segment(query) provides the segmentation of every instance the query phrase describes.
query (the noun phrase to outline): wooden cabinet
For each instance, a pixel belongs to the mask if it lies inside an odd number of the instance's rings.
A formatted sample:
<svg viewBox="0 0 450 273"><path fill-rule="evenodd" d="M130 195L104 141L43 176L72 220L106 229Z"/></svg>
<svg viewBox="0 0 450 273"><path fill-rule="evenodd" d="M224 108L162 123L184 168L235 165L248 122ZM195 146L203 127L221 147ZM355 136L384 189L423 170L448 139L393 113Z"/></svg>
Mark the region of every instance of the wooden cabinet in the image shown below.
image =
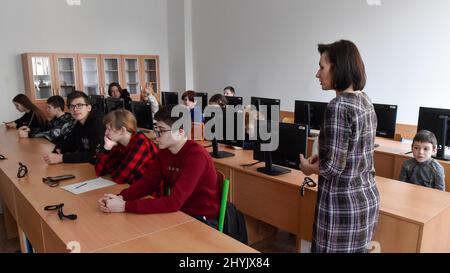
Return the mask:
<svg viewBox="0 0 450 273"><path fill-rule="evenodd" d="M84 92L89 95L103 95L107 96L108 85L113 82L118 82L121 86L129 91L133 100L139 100L140 92L147 85L151 84L155 92L160 96L159 63L159 56L155 55L98 54L81 54L73 53L69 54L55 53L23 53L22 60L26 95L41 108L45 109L46 101L50 96L59 95L66 97L71 92L75 90L79 90Z"/></svg>

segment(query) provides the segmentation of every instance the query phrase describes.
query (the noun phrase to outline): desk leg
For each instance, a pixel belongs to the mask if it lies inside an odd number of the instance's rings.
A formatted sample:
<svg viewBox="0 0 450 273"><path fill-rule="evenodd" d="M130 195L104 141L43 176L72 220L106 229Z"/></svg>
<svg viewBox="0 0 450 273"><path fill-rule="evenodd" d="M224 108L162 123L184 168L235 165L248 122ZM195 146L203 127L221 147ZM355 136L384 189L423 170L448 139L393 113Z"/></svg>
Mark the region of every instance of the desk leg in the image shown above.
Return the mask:
<svg viewBox="0 0 450 273"><path fill-rule="evenodd" d="M5 229L6 233L6 237L9 241L9 239L17 238L18 236L17 224L14 218L7 207L5 206L3 206L4 210L4 214L3 214Z"/></svg>

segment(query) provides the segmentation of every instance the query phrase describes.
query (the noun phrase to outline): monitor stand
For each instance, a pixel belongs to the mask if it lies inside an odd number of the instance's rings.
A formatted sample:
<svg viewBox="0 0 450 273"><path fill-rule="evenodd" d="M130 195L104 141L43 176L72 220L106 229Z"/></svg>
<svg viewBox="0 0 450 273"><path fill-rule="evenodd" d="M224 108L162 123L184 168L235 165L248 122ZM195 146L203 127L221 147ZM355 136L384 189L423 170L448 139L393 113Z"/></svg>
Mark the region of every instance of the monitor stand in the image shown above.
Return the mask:
<svg viewBox="0 0 450 273"><path fill-rule="evenodd" d="M267 151L265 151L264 154L265 162L265 166L263 167L257 168L257 171L271 176L276 176L287 173L290 173L291 171L290 169L277 166L273 165L272 163L272 159L271 152Z"/></svg>
<svg viewBox="0 0 450 273"><path fill-rule="evenodd" d="M216 139L214 139L213 138L212 143L213 152L210 152L210 155L214 158L225 158L235 156L233 155L235 154L224 151L219 151L218 147L218 143Z"/></svg>

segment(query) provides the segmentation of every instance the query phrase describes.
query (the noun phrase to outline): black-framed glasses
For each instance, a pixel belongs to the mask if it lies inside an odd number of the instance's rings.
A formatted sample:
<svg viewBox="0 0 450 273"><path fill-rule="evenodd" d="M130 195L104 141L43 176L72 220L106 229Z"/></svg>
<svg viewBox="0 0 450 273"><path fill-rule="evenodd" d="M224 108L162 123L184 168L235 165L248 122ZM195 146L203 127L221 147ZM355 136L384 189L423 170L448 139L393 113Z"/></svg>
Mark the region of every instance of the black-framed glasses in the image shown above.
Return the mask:
<svg viewBox="0 0 450 273"><path fill-rule="evenodd" d="M7 159L4 155L0 154L0 160L4 160Z"/></svg>
<svg viewBox="0 0 450 273"><path fill-rule="evenodd" d="M17 173L17 177L20 178L21 178L25 177L28 173L28 169L26 165L20 162L19 163L19 168Z"/></svg>
<svg viewBox="0 0 450 273"><path fill-rule="evenodd" d="M44 183L51 187L55 187L59 186L60 181L76 178L75 177L74 175L59 175L61 176L47 177L42 178L43 183Z"/></svg>
<svg viewBox="0 0 450 273"><path fill-rule="evenodd" d="M156 137L160 138L163 133L171 131L171 129L166 129L162 130L156 129L154 130Z"/></svg>
<svg viewBox="0 0 450 273"><path fill-rule="evenodd" d="M70 220L76 220L78 215L74 214L65 215L63 211L64 203L59 203L61 204L45 206L44 209L45 210L47 211L58 210L58 216L60 220L64 220L66 218Z"/></svg>
<svg viewBox="0 0 450 273"><path fill-rule="evenodd" d="M85 104L79 103L77 104L72 104L68 105L68 108L71 110L80 109L84 106L86 106L90 104Z"/></svg>
<svg viewBox="0 0 450 273"><path fill-rule="evenodd" d="M311 187L312 188L317 186L317 183L309 177L305 177L305 178L301 186L301 196L303 197L305 193L305 186Z"/></svg>

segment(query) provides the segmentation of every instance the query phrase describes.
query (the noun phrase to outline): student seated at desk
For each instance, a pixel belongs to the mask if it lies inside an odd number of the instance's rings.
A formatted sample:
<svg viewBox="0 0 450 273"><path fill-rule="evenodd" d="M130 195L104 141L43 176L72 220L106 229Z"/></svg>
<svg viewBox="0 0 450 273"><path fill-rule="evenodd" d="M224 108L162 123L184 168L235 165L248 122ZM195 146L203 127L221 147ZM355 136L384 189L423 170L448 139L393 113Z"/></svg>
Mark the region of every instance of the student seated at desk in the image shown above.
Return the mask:
<svg viewBox="0 0 450 273"><path fill-rule="evenodd" d="M131 108L130 103L132 99L131 100L130 94L126 89L122 89L119 83L115 82L113 82L109 84L108 89L108 94L109 96L114 98L123 99L124 101L124 103L125 109L130 110Z"/></svg>
<svg viewBox="0 0 450 273"><path fill-rule="evenodd" d="M95 156L97 147L103 146L103 141L105 129L102 121L103 115L96 111L92 111L92 106L88 96L84 93L80 91L74 91L67 96L67 105L71 112L72 117L76 120L76 124L69 134L57 144L53 153L50 153L44 156L44 159L47 164L70 163L88 163L95 164Z"/></svg>
<svg viewBox="0 0 450 273"><path fill-rule="evenodd" d="M193 122L202 123L203 121L203 116L202 109L203 108L198 105L197 106L197 101L195 98L196 92L191 90L188 90L183 93L181 97L182 101L182 105L183 105L189 108L191 113L191 121Z"/></svg>
<svg viewBox="0 0 450 273"><path fill-rule="evenodd" d="M14 121L9 122L5 122L6 127L9 128L21 129L28 128L40 128L46 126L46 118L44 113L34 104L31 101L25 94L19 94L12 99L13 103L18 111L25 114L20 118Z"/></svg>
<svg viewBox="0 0 450 273"><path fill-rule="evenodd" d="M235 96L235 91L234 87L230 86L228 86L224 88L224 95L227 96Z"/></svg>
<svg viewBox="0 0 450 273"><path fill-rule="evenodd" d="M29 137L43 137L52 142L56 144L59 141L67 134L72 130L76 122L73 118L71 114L64 112L65 103L63 98L59 95L55 95L47 99L47 105L46 110L47 116L51 119L45 127L31 130L30 128L26 127L19 128L19 136L24 138Z"/></svg>
<svg viewBox="0 0 450 273"><path fill-rule="evenodd" d="M436 152L437 140L435 136L432 132L425 130L421 130L414 137L412 145L412 151L414 158L404 161L401 170L399 180L410 183L423 186L437 189L445 191L445 175L443 167L439 163L439 162L432 158L432 154Z"/></svg>
<svg viewBox="0 0 450 273"><path fill-rule="evenodd" d="M169 105L161 108L155 115L157 126L155 127L156 141L160 149L157 157L151 164L148 172L139 180L123 191L119 195L111 194L106 194L99 199L100 209L104 212L128 212L145 214L150 213L166 213L180 210L211 226L216 227L219 208L219 186L217 182L217 176L213 160L205 149L194 141L188 140L183 129L175 130L172 126L179 118L170 116L174 105ZM147 198L141 199L158 189L162 179L166 186L171 189L169 195L153 199Z"/></svg>
<svg viewBox="0 0 450 273"><path fill-rule="evenodd" d="M97 151L95 168L97 176L101 176L111 174L111 179L118 183L126 183L131 184L140 179L144 174L148 172L149 166L156 155L158 150L155 144L142 133L137 131L137 122L132 113L124 109L118 109L109 113L104 117L103 122L106 127L104 138L104 145Z"/></svg>
<svg viewBox="0 0 450 273"><path fill-rule="evenodd" d="M151 110L152 118L159 109L160 102L159 101L157 98L157 95L156 95L151 83L146 83L146 86L144 90L142 91L141 92L140 97L140 101L145 102L146 104L151 106Z"/></svg>

